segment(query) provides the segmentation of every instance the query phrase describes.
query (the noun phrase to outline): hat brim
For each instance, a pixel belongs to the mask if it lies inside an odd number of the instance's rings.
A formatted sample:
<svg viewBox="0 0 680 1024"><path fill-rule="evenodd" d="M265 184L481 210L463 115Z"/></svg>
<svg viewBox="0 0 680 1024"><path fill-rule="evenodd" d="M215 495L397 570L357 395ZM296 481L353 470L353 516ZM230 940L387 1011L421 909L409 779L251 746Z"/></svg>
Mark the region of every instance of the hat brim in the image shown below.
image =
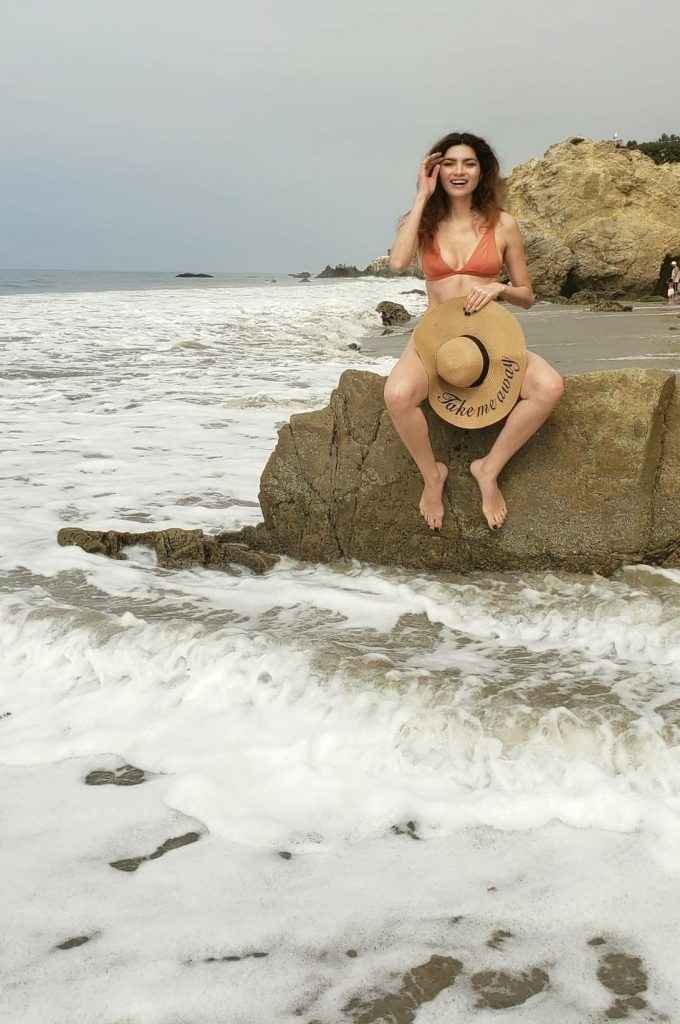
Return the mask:
<svg viewBox="0 0 680 1024"><path fill-rule="evenodd" d="M516 318L494 300L472 315L467 316L464 311L466 297L447 300L428 309L413 332L414 345L428 375L428 400L434 411L445 421L465 429L478 429L496 423L509 413L518 400L527 362L526 342L522 328ZM436 369L436 353L443 343L453 337L468 336L477 338L487 351L489 358L488 372L480 385L472 388L454 386L438 375Z"/></svg>

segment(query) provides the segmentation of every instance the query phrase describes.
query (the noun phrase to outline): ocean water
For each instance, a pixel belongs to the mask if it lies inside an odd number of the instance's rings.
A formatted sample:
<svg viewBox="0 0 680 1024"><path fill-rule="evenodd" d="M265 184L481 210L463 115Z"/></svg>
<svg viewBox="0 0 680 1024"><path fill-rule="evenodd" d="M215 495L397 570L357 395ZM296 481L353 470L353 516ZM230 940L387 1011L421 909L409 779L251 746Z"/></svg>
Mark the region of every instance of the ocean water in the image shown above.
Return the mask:
<svg viewBox="0 0 680 1024"><path fill-rule="evenodd" d="M320 566L285 559L269 574L160 569L147 549L131 549L120 563L56 544L56 532L66 524L106 530L183 526L215 532L259 521L258 479L281 426L293 412L321 407L345 367L387 373L394 361L347 349L381 327L375 304L391 298L420 313L425 300L400 294L416 280L295 281L268 277L179 282L162 275L51 276L2 272L0 350L0 495L0 887L4 941L0 942L0 1021L15 1024L212 1024L492 1021L502 1013L517 1022L629 1020L680 1020L678 912L680 903L680 573L632 565L610 580L543 573L436 575L354 563ZM407 972L454 960L462 966L455 980L427 993Z"/></svg>

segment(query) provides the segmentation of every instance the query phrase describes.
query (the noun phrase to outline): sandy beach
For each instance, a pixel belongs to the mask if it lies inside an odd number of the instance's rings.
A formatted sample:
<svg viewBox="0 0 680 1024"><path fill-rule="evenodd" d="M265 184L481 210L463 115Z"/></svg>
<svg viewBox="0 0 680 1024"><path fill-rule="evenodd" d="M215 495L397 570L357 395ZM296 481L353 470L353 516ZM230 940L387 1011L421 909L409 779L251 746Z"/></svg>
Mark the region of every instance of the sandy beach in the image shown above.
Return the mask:
<svg viewBox="0 0 680 1024"><path fill-rule="evenodd" d="M523 325L529 349L543 356L563 374L633 367L680 370L680 306L667 306L663 303L635 304L632 312L590 312L585 308L539 302L531 310L525 311L512 306L507 306ZM377 334L362 343L362 350L366 355L399 356L417 320L396 333L386 336ZM424 298L411 296L403 296L399 299L410 312L415 300L424 307Z"/></svg>

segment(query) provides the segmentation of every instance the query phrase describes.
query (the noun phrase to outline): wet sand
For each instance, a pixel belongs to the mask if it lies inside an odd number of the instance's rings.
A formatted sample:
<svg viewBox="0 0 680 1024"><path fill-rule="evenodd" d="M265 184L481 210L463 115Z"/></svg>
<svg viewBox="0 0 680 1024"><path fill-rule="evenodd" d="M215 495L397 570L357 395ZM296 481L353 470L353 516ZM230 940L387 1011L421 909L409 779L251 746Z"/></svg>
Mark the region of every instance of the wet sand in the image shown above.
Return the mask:
<svg viewBox="0 0 680 1024"><path fill-rule="evenodd" d="M597 370L618 369L635 367L680 370L680 305L669 307L662 303L634 305L633 312L595 313L585 309L539 302L529 311L509 307L523 325L529 349L543 356L562 373L567 374ZM362 342L362 352L368 355L390 355L399 356L418 320L415 318L396 333L385 336L376 335ZM405 295L404 304L409 311L414 308L413 297ZM424 300L418 297L418 301L424 311Z"/></svg>

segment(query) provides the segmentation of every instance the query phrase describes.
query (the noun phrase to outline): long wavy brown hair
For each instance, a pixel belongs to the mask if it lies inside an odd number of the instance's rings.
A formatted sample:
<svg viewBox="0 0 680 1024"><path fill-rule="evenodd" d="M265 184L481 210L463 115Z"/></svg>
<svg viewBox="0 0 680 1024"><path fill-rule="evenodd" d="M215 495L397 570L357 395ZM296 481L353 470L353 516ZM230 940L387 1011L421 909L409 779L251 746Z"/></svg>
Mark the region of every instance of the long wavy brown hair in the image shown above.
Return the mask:
<svg viewBox="0 0 680 1024"><path fill-rule="evenodd" d="M466 145L473 149L479 161L481 170L479 182L472 196L472 206L487 227L494 227L498 221L502 209L503 191L499 162L494 151L488 143L480 137L468 132L451 132L436 141L429 150L429 155L438 152L444 154L451 146ZM423 210L418 232L418 242L419 248L433 239L439 224L450 212L450 201L442 186L440 177ZM399 219L400 225L405 217Z"/></svg>

